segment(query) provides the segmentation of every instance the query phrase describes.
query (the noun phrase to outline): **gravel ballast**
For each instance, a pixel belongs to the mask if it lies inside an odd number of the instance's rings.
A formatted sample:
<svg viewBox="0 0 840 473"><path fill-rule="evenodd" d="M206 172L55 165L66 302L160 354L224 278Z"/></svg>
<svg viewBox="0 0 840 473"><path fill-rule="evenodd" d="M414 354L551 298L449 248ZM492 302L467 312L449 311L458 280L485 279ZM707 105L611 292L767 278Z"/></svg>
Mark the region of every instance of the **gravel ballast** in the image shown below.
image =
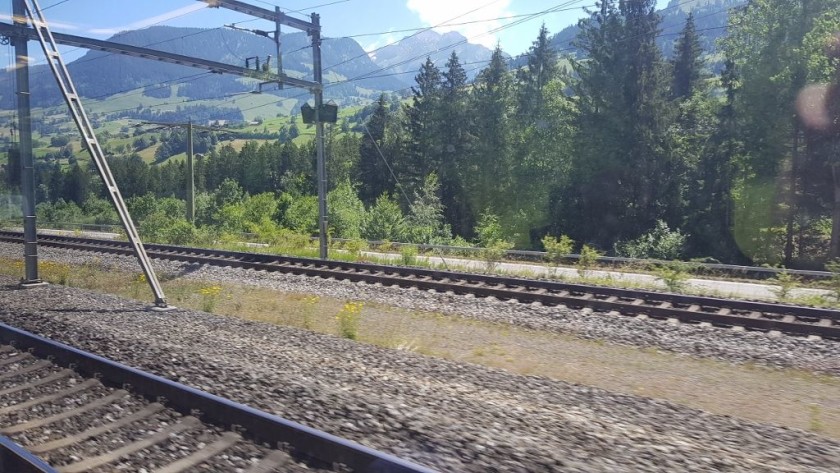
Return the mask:
<svg viewBox="0 0 840 473"><path fill-rule="evenodd" d="M297 275L260 272L235 268L192 265L178 262L155 260L154 265L160 273L189 279L255 286L287 292L316 294L340 299L370 301L411 310L429 311L494 322L514 324L528 328L565 333L586 339L602 340L624 345L656 348L676 353L736 363L753 362L779 368L794 368L840 376L840 343L829 340L813 340L792 336L771 337L761 332L747 332L688 324L676 324L655 320L639 320L631 317L602 314L562 307L546 307L424 291L323 279ZM43 247L38 250L42 259L77 265L86 264L99 257L109 267L119 271L138 272L139 268L135 259L116 255L93 256L89 253ZM20 258L22 249L20 245L0 242L0 257Z"/></svg>
<svg viewBox="0 0 840 473"><path fill-rule="evenodd" d="M56 285L17 291L12 278L0 278L0 321L232 399L444 471L835 471L840 462L840 442L800 431L713 415L665 402L546 379L515 375L474 365L450 362L401 351L389 350L311 332L179 309L164 313L148 312L141 303ZM472 305L474 311L497 311L501 319L525 312L536 321L546 309L558 315L541 317L574 326L589 321L607 331L609 317L589 317L562 309L535 308L473 299L462 302L455 296L308 279L293 289L360 300L362 294L400 304L433 305L438 312ZM820 347L809 355L830 362L829 342L809 342L789 338L773 339L758 334L731 334L733 341L715 342L710 330L691 328L710 350L717 344L756 339L769 352L773 343ZM236 278L248 272L228 269L200 268L189 277ZM251 273L250 281L290 288L292 277ZM625 323L667 329L675 341L686 328L617 318ZM649 327L647 337L668 338ZM167 272L180 269L165 263Z"/></svg>

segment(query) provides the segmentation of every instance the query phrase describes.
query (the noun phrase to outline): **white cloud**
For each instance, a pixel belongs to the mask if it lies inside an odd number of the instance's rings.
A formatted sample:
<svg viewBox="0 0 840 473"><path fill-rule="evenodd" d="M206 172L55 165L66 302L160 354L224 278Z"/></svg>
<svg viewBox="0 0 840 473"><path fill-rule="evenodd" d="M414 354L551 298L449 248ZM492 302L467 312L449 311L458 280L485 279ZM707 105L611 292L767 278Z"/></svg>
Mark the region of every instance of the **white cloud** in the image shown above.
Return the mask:
<svg viewBox="0 0 840 473"><path fill-rule="evenodd" d="M142 20L137 21L127 25L117 27L93 29L89 30L91 33L103 35L112 35L123 31L140 29L167 21L206 8L208 5L204 3L190 5Z"/></svg>
<svg viewBox="0 0 840 473"><path fill-rule="evenodd" d="M456 2L452 0L407 0L407 6L409 10L417 14L421 21L427 26L436 26L435 30L441 32L456 31L468 38L471 43L481 44L491 48L495 47L498 38L495 34L487 33L491 30L503 25L503 21L498 20L488 21L481 21L469 24L459 24L479 20L486 20L513 15L509 8L512 0L497 0L488 4L488 0L461 0Z"/></svg>
<svg viewBox="0 0 840 473"><path fill-rule="evenodd" d="M378 36L375 40L369 42L362 45L363 49L367 52L371 59L374 59L376 54L376 50L384 46L397 42L401 37L399 37L393 33L387 33L387 34Z"/></svg>
<svg viewBox="0 0 840 473"><path fill-rule="evenodd" d="M77 30L80 28L71 24L53 21L48 19L48 27L57 29L66 30ZM15 17L8 15L0 14L0 20L10 23L12 23ZM28 22L28 18L25 20Z"/></svg>

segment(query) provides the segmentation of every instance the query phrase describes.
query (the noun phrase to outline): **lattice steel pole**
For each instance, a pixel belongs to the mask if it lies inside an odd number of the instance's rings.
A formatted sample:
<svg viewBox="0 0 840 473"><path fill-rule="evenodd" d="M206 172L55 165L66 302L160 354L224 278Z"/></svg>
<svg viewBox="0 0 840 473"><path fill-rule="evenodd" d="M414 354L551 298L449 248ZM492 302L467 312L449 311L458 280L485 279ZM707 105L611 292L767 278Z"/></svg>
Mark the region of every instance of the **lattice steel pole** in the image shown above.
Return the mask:
<svg viewBox="0 0 840 473"><path fill-rule="evenodd" d="M28 38L24 36L13 37L16 59L16 78L19 139L19 154L21 169L22 210L23 214L25 275L21 282L24 287L43 284L38 272L37 232L35 206L34 159L32 149L32 131L30 98ZM13 14L15 26L27 27L25 0L13 0Z"/></svg>

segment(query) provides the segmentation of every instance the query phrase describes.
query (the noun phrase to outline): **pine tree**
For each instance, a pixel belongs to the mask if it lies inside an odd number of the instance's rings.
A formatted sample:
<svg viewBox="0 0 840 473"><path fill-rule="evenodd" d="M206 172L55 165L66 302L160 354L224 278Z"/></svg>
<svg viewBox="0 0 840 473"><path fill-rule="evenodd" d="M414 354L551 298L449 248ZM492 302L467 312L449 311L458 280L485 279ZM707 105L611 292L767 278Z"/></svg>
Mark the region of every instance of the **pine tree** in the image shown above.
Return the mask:
<svg viewBox="0 0 840 473"><path fill-rule="evenodd" d="M549 39L549 33L544 23L540 29L537 39L532 44L527 54L528 58L527 65L517 71L519 120L525 123L533 122L539 119L539 113L543 99L543 89L550 81L557 77L559 70L557 54L551 46Z"/></svg>
<svg viewBox="0 0 840 473"><path fill-rule="evenodd" d="M671 62L673 70L671 97L679 100L688 98L697 90L699 83L703 77L703 71L705 63L701 56L703 51L696 30L693 13L689 13L684 28L675 44L674 57Z"/></svg>
<svg viewBox="0 0 840 473"><path fill-rule="evenodd" d="M579 108L577 123L579 131L575 156L575 185L556 201L556 212L561 224L576 231L572 236L577 240L591 240L609 248L617 239L634 238L652 227L665 212L664 205L675 200L663 194L671 190L668 162L663 149L663 133L666 123L668 107L664 99L666 84L664 61L655 41L658 34L660 20L653 0L623 0L616 5L614 0L604 0L598 4L599 8L580 23L581 30L576 44L587 56L586 60L572 62L579 78L575 85Z"/></svg>
<svg viewBox="0 0 840 473"><path fill-rule="evenodd" d="M466 173L471 177L465 181L472 209L494 209L498 212L506 202L512 183L511 119L513 104L512 78L501 49L498 45L493 52L489 65L479 73L472 88L470 107L474 116L475 145L469 154ZM464 236L472 236L472 232L458 232Z"/></svg>
<svg viewBox="0 0 840 473"><path fill-rule="evenodd" d="M441 198L445 211L445 216L457 233L469 232L472 218L464 186L466 159L466 153L472 147L471 125L472 114L468 104L467 75L456 53L453 50L442 74L442 101L438 120L441 128L439 133L443 142L440 167L436 171L440 179Z"/></svg>
<svg viewBox="0 0 840 473"><path fill-rule="evenodd" d="M368 206L373 205L378 197L383 193L391 189L393 180L385 162L380 154L384 143L386 126L389 114L386 96L382 94L377 102L373 113L368 120L363 131L362 137L359 149L359 163L357 181L360 185L359 190L359 196L363 203Z"/></svg>
<svg viewBox="0 0 840 473"><path fill-rule="evenodd" d="M441 168L443 145L438 124L442 99L442 77L440 71L431 59L427 58L420 71L415 77L416 86L412 87L412 104L404 110L407 118L406 129L409 140L404 158L398 163L399 177L402 185L413 191L421 186L425 176L434 171Z"/></svg>

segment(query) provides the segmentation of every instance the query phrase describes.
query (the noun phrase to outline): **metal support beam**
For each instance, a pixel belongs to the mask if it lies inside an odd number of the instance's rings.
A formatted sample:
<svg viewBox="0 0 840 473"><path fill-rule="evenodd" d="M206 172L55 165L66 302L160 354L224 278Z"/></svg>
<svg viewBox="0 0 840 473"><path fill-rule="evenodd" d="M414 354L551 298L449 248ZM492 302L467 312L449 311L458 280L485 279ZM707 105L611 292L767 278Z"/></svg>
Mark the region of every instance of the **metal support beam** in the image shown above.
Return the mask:
<svg viewBox="0 0 840 473"><path fill-rule="evenodd" d="M326 196L327 182L324 143L324 124L320 116L323 100L323 89L320 87L314 91L315 99L315 111L317 168L319 212L319 254L321 259L328 259L328 249L327 235L328 228L328 218ZM313 54L313 72L315 82L322 84L321 40L320 29L320 17L316 12L311 15L313 27L310 32Z"/></svg>
<svg viewBox="0 0 840 473"><path fill-rule="evenodd" d="M321 88L320 84L316 82L293 78L284 74L262 73L239 66L166 52L157 50L90 38L60 33L53 33L53 37L56 43L71 46L153 60L206 70L216 73L227 73L245 77L249 77L263 81L278 82L295 87L310 89ZM34 29L0 22L0 35L26 37L37 41L38 35Z"/></svg>
<svg viewBox="0 0 840 473"><path fill-rule="evenodd" d="M300 19L288 16L284 13L250 5L240 1L232 0L197 0L207 4L212 8L224 8L228 9L273 22L277 21L281 24L288 26L307 32L316 27L314 23L310 23Z"/></svg>
<svg viewBox="0 0 840 473"><path fill-rule="evenodd" d="M22 206L24 230L24 247L25 275L21 282L23 287L41 284L38 271L37 233L36 228L34 159L32 149L32 131L30 98L28 38L19 36L11 36L14 43L16 58L16 76L19 141L19 153L21 168L21 180ZM13 16L16 24L26 24L26 9L24 0L13 0Z"/></svg>

